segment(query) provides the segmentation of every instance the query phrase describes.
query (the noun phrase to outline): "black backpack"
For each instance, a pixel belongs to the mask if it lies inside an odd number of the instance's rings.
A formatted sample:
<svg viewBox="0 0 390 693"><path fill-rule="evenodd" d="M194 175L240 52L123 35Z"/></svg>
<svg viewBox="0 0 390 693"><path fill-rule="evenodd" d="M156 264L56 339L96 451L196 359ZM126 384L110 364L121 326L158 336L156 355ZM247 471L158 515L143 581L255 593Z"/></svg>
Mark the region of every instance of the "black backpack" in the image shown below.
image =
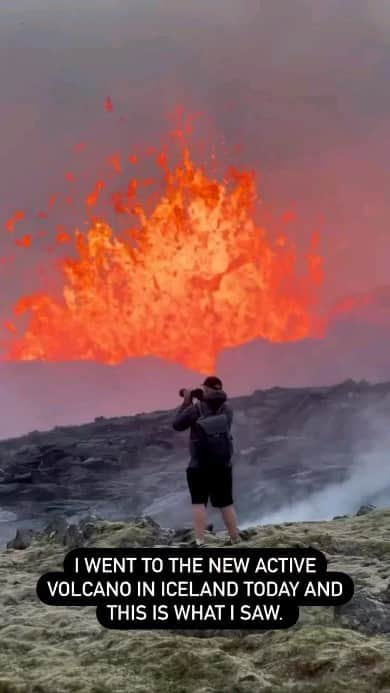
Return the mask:
<svg viewBox="0 0 390 693"><path fill-rule="evenodd" d="M196 420L195 429L196 438L194 441L197 458L201 466L206 466L209 468L222 468L230 465L231 460L233 453L233 443L229 428L228 417L222 411L223 405L213 414L207 414L200 401L198 405L200 413L200 417Z"/></svg>

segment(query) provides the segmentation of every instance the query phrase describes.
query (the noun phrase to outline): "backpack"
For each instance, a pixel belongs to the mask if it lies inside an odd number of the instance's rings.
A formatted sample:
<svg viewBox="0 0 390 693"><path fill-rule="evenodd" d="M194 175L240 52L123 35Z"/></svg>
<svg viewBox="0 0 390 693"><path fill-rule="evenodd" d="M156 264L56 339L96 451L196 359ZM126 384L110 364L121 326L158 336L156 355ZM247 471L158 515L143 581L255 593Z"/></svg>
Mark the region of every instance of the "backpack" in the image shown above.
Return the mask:
<svg viewBox="0 0 390 693"><path fill-rule="evenodd" d="M197 458L201 466L206 466L210 468L222 468L230 465L231 460L233 453L233 443L229 428L229 423L226 414L220 412L224 405L219 408L215 414L207 414L202 407L202 403L199 402L200 417L196 420L195 427L196 438L194 441Z"/></svg>

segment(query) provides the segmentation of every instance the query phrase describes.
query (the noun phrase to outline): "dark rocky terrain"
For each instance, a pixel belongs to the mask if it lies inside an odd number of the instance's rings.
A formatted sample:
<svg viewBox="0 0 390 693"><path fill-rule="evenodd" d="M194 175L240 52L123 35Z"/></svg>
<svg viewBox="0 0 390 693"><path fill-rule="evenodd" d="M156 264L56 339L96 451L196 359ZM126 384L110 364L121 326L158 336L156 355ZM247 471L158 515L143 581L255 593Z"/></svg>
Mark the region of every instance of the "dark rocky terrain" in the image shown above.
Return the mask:
<svg viewBox="0 0 390 693"><path fill-rule="evenodd" d="M353 512L364 502L382 503L389 497L387 432L390 410L390 383L372 384L365 382L347 381L332 387L294 388L274 388L231 400L234 412L236 496L241 525L257 523L271 517L272 521L291 519L329 519L334 515ZM181 527L190 520L184 470L187 458L187 433L177 434L171 428L173 411L158 411L153 413L109 419L101 418L82 426L57 427L49 432L34 432L16 439L0 441L0 545L4 545L15 533L15 526L40 527L56 514L79 517L91 510L108 519L122 519L148 514L167 527Z"/></svg>

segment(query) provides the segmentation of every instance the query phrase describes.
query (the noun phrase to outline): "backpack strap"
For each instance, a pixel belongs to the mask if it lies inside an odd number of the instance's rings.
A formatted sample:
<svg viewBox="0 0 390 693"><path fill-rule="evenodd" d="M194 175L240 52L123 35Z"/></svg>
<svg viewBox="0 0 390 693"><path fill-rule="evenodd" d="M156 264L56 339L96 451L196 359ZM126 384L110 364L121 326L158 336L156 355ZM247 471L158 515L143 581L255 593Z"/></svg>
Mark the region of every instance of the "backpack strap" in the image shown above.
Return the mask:
<svg viewBox="0 0 390 693"><path fill-rule="evenodd" d="M202 404L200 400L196 403L196 407L198 408L200 417L204 416L204 411L202 409Z"/></svg>
<svg viewBox="0 0 390 693"><path fill-rule="evenodd" d="M197 403L198 408L200 413L200 416L206 416L204 409L202 405L203 405L202 401L199 400ZM224 401L217 410L216 410L214 415L216 415L224 412L221 410L223 410L225 403ZM209 414L212 416L213 414L214 413Z"/></svg>

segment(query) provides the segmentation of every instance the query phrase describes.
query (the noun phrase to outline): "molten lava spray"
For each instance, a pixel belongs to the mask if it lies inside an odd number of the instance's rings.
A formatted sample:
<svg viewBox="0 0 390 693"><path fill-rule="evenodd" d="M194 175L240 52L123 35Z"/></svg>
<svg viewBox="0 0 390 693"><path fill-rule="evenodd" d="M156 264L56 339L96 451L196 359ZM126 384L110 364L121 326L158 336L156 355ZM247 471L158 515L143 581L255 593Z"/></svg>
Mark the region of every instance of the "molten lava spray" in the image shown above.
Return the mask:
<svg viewBox="0 0 390 693"><path fill-rule="evenodd" d="M315 236L306 256L307 264L304 276L299 276L295 249L284 234L272 237L258 220L261 216L254 173L231 169L221 180L210 177L202 167L195 165L187 145L183 145L180 162L171 167L163 153L157 159L163 179L163 192L150 210L136 200L138 181L133 178L125 190L112 195L112 205L123 221L127 214L131 227L124 232L115 231L102 217L90 218L90 228L85 232L75 231L70 235L74 246L74 257L61 259L60 270L63 276L62 297L41 293L21 298L15 307L15 315L28 317L27 329L16 335L14 323L8 323L11 342L6 356L13 360L69 360L90 359L110 364L116 364L130 357L152 355L176 362L202 373L213 372L218 354L226 347L234 347L259 337L276 342L298 340L318 333L318 325L314 315L316 290L324 279ZM89 213L105 190L104 181L99 181L86 200Z"/></svg>

